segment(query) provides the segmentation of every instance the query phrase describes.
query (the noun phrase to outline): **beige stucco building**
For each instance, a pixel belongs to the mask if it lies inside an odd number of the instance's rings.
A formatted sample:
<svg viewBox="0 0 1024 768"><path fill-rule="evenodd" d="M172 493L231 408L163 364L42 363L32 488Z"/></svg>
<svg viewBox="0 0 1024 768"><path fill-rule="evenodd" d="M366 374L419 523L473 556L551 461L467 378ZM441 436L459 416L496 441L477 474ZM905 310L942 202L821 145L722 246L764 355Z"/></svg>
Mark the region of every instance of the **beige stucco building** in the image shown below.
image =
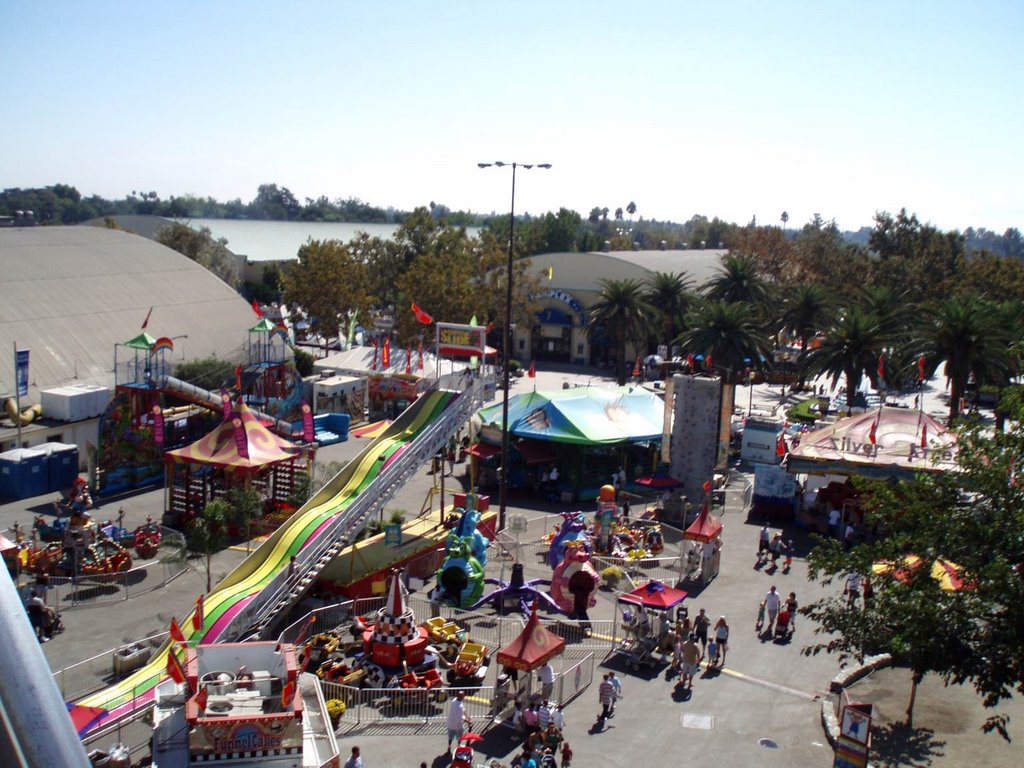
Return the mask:
<svg viewBox="0 0 1024 768"><path fill-rule="evenodd" d="M516 327L514 339L514 357L524 363L535 360L582 365L604 365L610 363L607 344L599 337L590 338L586 331L589 309L599 298L602 280L635 280L646 282L657 272L684 273L697 287L708 281L714 274L725 251L717 249L691 249L605 252L572 252L545 254L531 257L531 271L541 280L542 290L536 297L542 309L529 328ZM627 359L632 359L639 351L627 348Z"/></svg>

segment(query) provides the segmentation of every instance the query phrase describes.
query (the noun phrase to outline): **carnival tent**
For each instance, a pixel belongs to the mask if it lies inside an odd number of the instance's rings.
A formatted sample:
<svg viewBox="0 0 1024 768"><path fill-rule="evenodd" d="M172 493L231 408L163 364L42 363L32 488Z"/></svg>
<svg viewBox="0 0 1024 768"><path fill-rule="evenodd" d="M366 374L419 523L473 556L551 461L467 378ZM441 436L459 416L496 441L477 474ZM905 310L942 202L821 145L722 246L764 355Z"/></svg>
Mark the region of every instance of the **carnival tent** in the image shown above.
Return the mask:
<svg viewBox="0 0 1024 768"><path fill-rule="evenodd" d="M852 474L874 477L905 477L921 472L940 472L956 469L956 437L934 418L918 410L884 406L839 421L803 435L788 456L787 465L789 473L828 474Z"/></svg>
<svg viewBox="0 0 1024 768"><path fill-rule="evenodd" d="M232 417L223 421L211 432L189 445L166 453L167 462L182 463L211 464L232 471L245 471L295 459L300 450L288 441L275 435L255 418L249 408L243 404L236 404Z"/></svg>
<svg viewBox="0 0 1024 768"><path fill-rule="evenodd" d="M497 657L498 664L515 670L528 672L538 668L563 651L566 642L564 638L553 633L541 626L537 611L537 605L535 600L529 619L518 637L498 652Z"/></svg>
<svg viewBox="0 0 1024 768"><path fill-rule="evenodd" d="M667 586L659 581L652 580L647 583L635 589L631 592L620 595L619 602L643 606L641 607L661 610L669 610L682 602L688 596L686 591Z"/></svg>
<svg viewBox="0 0 1024 768"><path fill-rule="evenodd" d="M509 418L511 434L515 437L582 445L609 444L658 440L663 436L664 402L660 397L641 388L618 388L582 387L576 389L518 394L509 399ZM500 439L502 420L502 404L483 408L479 413L484 433Z"/></svg>
<svg viewBox="0 0 1024 768"><path fill-rule="evenodd" d="M702 542L710 542L720 536L723 528L723 524L719 518L711 514L708 506L706 503L698 516L684 532L684 538L690 540Z"/></svg>

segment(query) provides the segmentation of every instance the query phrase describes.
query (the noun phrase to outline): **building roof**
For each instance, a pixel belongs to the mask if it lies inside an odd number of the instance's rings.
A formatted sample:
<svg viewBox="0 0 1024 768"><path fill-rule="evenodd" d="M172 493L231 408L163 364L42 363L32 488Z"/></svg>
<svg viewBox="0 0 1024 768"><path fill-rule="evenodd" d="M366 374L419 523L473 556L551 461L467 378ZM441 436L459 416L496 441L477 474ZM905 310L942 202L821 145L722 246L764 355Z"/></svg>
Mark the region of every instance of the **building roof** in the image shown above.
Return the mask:
<svg viewBox="0 0 1024 768"><path fill-rule="evenodd" d="M689 249L685 250L656 250L597 252L564 252L530 256L532 270L541 280L542 286L574 293L596 293L600 290L599 281L603 279L625 280L630 279L645 281L656 272L681 272L693 279L695 287L704 283L714 275L726 250L716 249ZM552 279L548 280L548 268L552 269Z"/></svg>
<svg viewBox="0 0 1024 768"><path fill-rule="evenodd" d="M175 339L174 362L213 355L234 361L242 361L254 315L248 303L219 278L181 254L145 238L126 232L93 227L0 228L0 398L14 392L13 345L31 350L28 403L39 402L39 391L79 381L113 388L114 345L137 336L151 306L152 310L146 330L155 336Z"/></svg>

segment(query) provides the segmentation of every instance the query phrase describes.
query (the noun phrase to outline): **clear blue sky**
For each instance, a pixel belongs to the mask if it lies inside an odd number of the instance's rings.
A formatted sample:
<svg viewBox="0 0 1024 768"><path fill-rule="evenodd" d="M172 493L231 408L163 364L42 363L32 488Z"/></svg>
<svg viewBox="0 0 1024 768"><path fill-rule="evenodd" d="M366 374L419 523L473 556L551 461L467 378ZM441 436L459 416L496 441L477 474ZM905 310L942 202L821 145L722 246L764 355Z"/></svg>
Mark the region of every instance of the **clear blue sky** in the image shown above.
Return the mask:
<svg viewBox="0 0 1024 768"><path fill-rule="evenodd" d="M508 211L509 171L478 170L478 161L551 162L554 169L517 174L517 212L626 206L632 199L643 217L684 221L697 213L744 222L777 223L784 209L796 227L818 212L848 230L871 224L874 211L907 208L943 229L1024 227L1024 142L1020 139L1024 122L1024 2L1003 2L696 2L512 1L354 2L79 1L0 2L1 186L68 184L112 199L137 190L251 200L265 181L288 187L298 197L358 197L371 204L409 209L432 201L479 212Z"/></svg>

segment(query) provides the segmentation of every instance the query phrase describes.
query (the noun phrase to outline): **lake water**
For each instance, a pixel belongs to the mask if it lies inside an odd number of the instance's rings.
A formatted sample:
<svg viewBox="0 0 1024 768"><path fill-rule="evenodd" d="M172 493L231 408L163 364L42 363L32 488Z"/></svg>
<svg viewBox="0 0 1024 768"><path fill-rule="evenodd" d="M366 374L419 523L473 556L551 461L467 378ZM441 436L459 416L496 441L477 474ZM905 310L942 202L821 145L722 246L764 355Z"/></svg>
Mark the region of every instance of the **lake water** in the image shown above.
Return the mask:
<svg viewBox="0 0 1024 768"><path fill-rule="evenodd" d="M236 254L243 255L251 262L297 258L298 249L311 238L317 240L335 239L347 242L357 236L359 232L386 239L392 238L397 228L397 224L295 222L220 219L191 219L190 224L195 228L208 227L215 238L224 238L228 241L227 248ZM470 228L468 232L472 235L480 234L477 228Z"/></svg>
<svg viewBox="0 0 1024 768"><path fill-rule="evenodd" d="M234 253L245 256L251 261L279 260L296 258L298 249L310 239L323 240L335 239L346 242L354 238L360 232L387 239L392 237L397 228L397 224L294 222L217 219L192 219L190 223L195 228L208 227L215 238L227 238L227 247Z"/></svg>

